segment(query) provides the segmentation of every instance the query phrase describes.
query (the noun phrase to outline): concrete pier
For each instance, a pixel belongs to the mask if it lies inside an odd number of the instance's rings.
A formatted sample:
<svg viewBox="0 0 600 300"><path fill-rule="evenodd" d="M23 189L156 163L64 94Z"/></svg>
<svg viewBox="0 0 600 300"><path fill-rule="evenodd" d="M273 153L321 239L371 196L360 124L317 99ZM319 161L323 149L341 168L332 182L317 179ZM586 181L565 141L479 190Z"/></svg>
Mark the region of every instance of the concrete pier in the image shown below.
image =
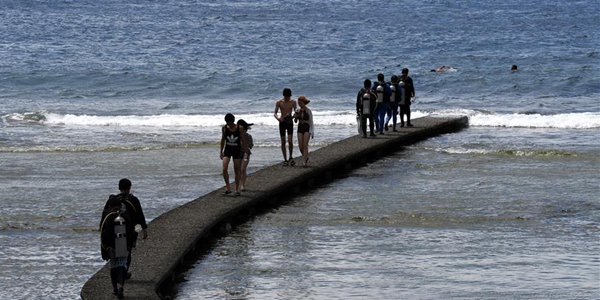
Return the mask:
<svg viewBox="0 0 600 300"><path fill-rule="evenodd" d="M143 300L154 299L159 300L164 298L160 294L161 287L171 282L177 274L177 269L198 246L208 242L215 233L229 227L238 216L252 216L256 208L266 205L276 205L281 201L314 185L329 182L337 176L398 150L403 147L440 134L456 132L468 126L468 118L459 116L450 118L425 117L413 120L414 128L399 128L399 132L387 131L385 135L367 138L357 135L311 152L308 167L272 165L248 175L248 190L238 197L222 195L224 187L185 204L161 215L150 222L148 230L150 238L139 244L134 251L131 270L133 277L125 284L125 299L136 299ZM84 284L81 294L83 300L115 299L110 281L109 266L105 265Z"/></svg>

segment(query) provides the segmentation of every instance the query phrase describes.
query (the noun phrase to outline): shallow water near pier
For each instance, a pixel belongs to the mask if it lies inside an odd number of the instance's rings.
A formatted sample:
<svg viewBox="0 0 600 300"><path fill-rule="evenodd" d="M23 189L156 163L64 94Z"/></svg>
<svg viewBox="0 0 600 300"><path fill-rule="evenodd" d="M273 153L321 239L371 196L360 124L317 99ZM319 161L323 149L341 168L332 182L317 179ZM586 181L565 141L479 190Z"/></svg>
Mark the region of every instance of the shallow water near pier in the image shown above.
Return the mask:
<svg viewBox="0 0 600 300"><path fill-rule="evenodd" d="M348 176L302 195L298 199L237 228L232 234L218 241L213 250L187 272L186 281L179 286L178 299L440 299L592 299L598 294L598 243L600 208L595 178L599 161L597 151L560 153L544 150L524 150L524 145L512 144L524 154L495 150L482 153L468 146L457 154L458 141L473 143L479 140L475 136L490 133L485 130L470 128L462 132L431 139L351 172Z"/></svg>

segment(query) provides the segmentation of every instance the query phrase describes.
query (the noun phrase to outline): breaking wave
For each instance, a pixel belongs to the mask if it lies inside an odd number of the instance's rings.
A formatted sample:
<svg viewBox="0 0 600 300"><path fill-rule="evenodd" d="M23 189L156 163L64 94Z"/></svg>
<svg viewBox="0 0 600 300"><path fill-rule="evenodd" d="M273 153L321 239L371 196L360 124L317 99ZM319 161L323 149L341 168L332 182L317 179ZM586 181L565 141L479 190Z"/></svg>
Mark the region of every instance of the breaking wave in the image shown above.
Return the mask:
<svg viewBox="0 0 600 300"><path fill-rule="evenodd" d="M3 123L7 125L21 124L19 125L32 124L58 126L118 126L125 127L129 126L136 127L211 127L224 125L223 115L190 115L168 114L141 116L137 115L109 116L62 114L40 111L42 112L13 113L2 116ZM469 125L475 127L513 127L536 128L586 129L600 128L600 113L595 112L572 113L547 115L537 114L526 114L522 113L504 114L486 111L458 109L449 109L431 112L423 111L414 111L412 115L413 119L426 116L443 117L466 115L469 119ZM314 118L316 126L339 125L356 125L356 119L354 111L314 111ZM271 113L237 115L236 119L244 119L248 122L257 125L276 126L277 122Z"/></svg>

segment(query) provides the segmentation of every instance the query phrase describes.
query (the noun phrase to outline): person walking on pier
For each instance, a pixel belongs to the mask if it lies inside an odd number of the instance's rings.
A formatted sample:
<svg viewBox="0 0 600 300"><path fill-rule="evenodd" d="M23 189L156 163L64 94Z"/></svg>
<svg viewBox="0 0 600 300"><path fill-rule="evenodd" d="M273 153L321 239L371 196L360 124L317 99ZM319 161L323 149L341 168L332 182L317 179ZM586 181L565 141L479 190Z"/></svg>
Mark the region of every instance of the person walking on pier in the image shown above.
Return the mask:
<svg viewBox="0 0 600 300"><path fill-rule="evenodd" d="M102 258L109 261L110 265L110 276L114 294L120 299L123 299L124 288L127 271L127 256L131 251L133 240L132 235L133 231L133 224L129 215L126 211L122 211L121 207L122 203L117 197L109 198L106 209L103 210L100 225L100 234ZM123 238L123 241L118 240Z"/></svg>
<svg viewBox="0 0 600 300"><path fill-rule="evenodd" d="M138 235L138 231L142 233L142 239L148 238L147 229L147 224L145 218L139 199L131 193L132 182L128 179L124 178L119 181L119 186L120 194L116 195L110 195L104 207L100 224L102 258L106 260L110 260L111 268L111 280L113 287L114 293L119 299L123 299L123 291L125 280L132 276L128 271L131 265L132 251L135 246Z"/></svg>
<svg viewBox="0 0 600 300"><path fill-rule="evenodd" d="M375 117L376 126L376 130L379 134L383 134L386 114L388 114L389 106L391 99L391 89L389 85L385 82L385 78L384 74L380 73L377 76L378 81L374 84L372 88L375 92L377 96L377 107Z"/></svg>
<svg viewBox="0 0 600 300"><path fill-rule="evenodd" d="M397 119L399 103L402 97L402 87L399 83L399 77L395 75L391 76L390 88L392 89L392 93L390 105L390 109L391 113L387 116L385 122L385 127L387 131L389 120L392 119L392 127L394 132L396 132Z"/></svg>
<svg viewBox="0 0 600 300"><path fill-rule="evenodd" d="M308 147L310 138L314 138L314 130L313 115L311 109L308 108L307 105L311 101L304 96L300 96L298 99L298 103L300 107L296 112L294 116L294 121L298 123L297 136L298 134L298 145L300 149L302 156L302 166L306 167L309 157L309 151Z"/></svg>
<svg viewBox="0 0 600 300"><path fill-rule="evenodd" d="M293 123L292 114L297 108L295 100L291 98L293 92L288 88L283 89L283 98L277 101L275 107L274 116L279 122L279 129L281 140L281 148L284 160L283 164L284 166L291 165L295 165L295 162L293 158ZM287 135L287 141L289 148L289 162L287 158L286 147L286 133Z"/></svg>
<svg viewBox="0 0 600 300"><path fill-rule="evenodd" d="M248 131L253 124L253 123L248 124L245 120L241 119L236 123L240 126L245 138L247 146L247 153L242 148L242 158L240 174L240 190L245 191L246 180L247 176L247 167L249 163L251 154L251 150L253 147L253 140L252 135L249 134Z"/></svg>
<svg viewBox="0 0 600 300"><path fill-rule="evenodd" d="M104 211L108 210L112 198L115 198L122 203L122 210L127 211L135 230L132 234L132 250L135 248L139 231L142 235L142 239L147 239L148 235L147 230L148 226L145 217L141 204L138 198L131 193L132 182L128 178L124 178L119 181L118 186L120 193L117 195L110 195L104 207ZM132 251L129 251L126 264L126 279L129 279L132 275L129 271L132 259Z"/></svg>
<svg viewBox="0 0 600 300"><path fill-rule="evenodd" d="M363 88L358 92L356 103L356 108L357 114L360 118L361 122L361 128L364 138L368 137L366 131L367 123L367 119L369 122L370 136L375 136L374 129L374 116L376 109L377 104L376 100L377 96L371 89L371 85L372 83L370 79L365 79Z"/></svg>
<svg viewBox="0 0 600 300"><path fill-rule="evenodd" d="M247 153L247 146L245 141L245 137L240 128L235 122L235 116L229 112L225 117L226 125L222 127L222 135L220 145L220 157L223 162L223 176L226 186L226 190L223 195L229 195L231 192L228 169L230 160L233 160L235 188L235 196L240 196L240 183L241 171L242 153Z"/></svg>
<svg viewBox="0 0 600 300"><path fill-rule="evenodd" d="M406 122L407 127L414 127L411 123L411 113L410 108L412 100L415 96L415 92L412 77L408 76L409 70L408 68L403 68L400 77L400 85L402 85L403 92L399 107L400 107L400 119L401 123L400 127L404 127L404 115L406 115L407 123Z"/></svg>

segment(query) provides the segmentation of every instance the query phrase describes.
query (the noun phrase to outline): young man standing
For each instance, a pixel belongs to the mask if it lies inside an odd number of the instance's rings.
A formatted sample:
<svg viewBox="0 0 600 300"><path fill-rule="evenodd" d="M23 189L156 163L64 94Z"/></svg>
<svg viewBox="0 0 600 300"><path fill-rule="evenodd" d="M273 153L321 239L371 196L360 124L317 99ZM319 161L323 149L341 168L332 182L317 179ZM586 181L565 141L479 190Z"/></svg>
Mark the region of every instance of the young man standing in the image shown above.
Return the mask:
<svg viewBox="0 0 600 300"><path fill-rule="evenodd" d="M292 114L297 108L295 100L291 98L293 92L288 88L283 89L283 98L277 101L275 107L274 116L279 122L279 129L281 140L281 148L284 161L283 166L291 165L295 165L293 158L293 121ZM289 162L287 158L286 147L286 133L287 135L287 141L289 149Z"/></svg>
<svg viewBox="0 0 600 300"><path fill-rule="evenodd" d="M411 117L410 106L412 101L411 99L415 96L415 92L412 78L408 75L409 71L408 68L403 68L400 78L400 85L402 85L403 92L401 100L399 104L400 110L400 119L401 123L400 127L404 127L404 114L407 118L407 127L414 127L411 123Z"/></svg>
<svg viewBox="0 0 600 300"><path fill-rule="evenodd" d="M235 124L235 116L229 112L225 117L226 125L222 127L222 135L220 145L220 157L223 162L223 176L226 186L226 190L223 195L231 194L231 190L228 170L229 162L233 159L234 170L235 196L240 196L240 188L241 168L243 153L247 153L248 148L245 140L245 136L241 130L241 126Z"/></svg>
<svg viewBox="0 0 600 300"><path fill-rule="evenodd" d="M356 105L357 115L359 115L361 120L361 128L364 139L367 137L367 119L369 122L370 136L375 136L374 131L374 116L376 109L377 101L376 103L377 96L371 89L371 85L372 83L370 79L365 79L363 88L358 92L357 97Z"/></svg>
<svg viewBox="0 0 600 300"><path fill-rule="evenodd" d="M376 130L379 134L383 134L385 122L385 117L388 112L389 106L391 99L391 89L389 85L385 82L385 78L384 74L380 73L377 76L378 81L374 83L371 89L377 94L377 106L374 119L376 124L375 123Z"/></svg>
<svg viewBox="0 0 600 300"><path fill-rule="evenodd" d="M397 117L398 113L399 103L402 97L402 87L399 83L399 76L393 75L389 84L392 91L392 95L390 105L389 113L386 118L385 123L385 127L387 131L389 120L392 119L392 123L393 131L397 132L396 126L397 124Z"/></svg>

